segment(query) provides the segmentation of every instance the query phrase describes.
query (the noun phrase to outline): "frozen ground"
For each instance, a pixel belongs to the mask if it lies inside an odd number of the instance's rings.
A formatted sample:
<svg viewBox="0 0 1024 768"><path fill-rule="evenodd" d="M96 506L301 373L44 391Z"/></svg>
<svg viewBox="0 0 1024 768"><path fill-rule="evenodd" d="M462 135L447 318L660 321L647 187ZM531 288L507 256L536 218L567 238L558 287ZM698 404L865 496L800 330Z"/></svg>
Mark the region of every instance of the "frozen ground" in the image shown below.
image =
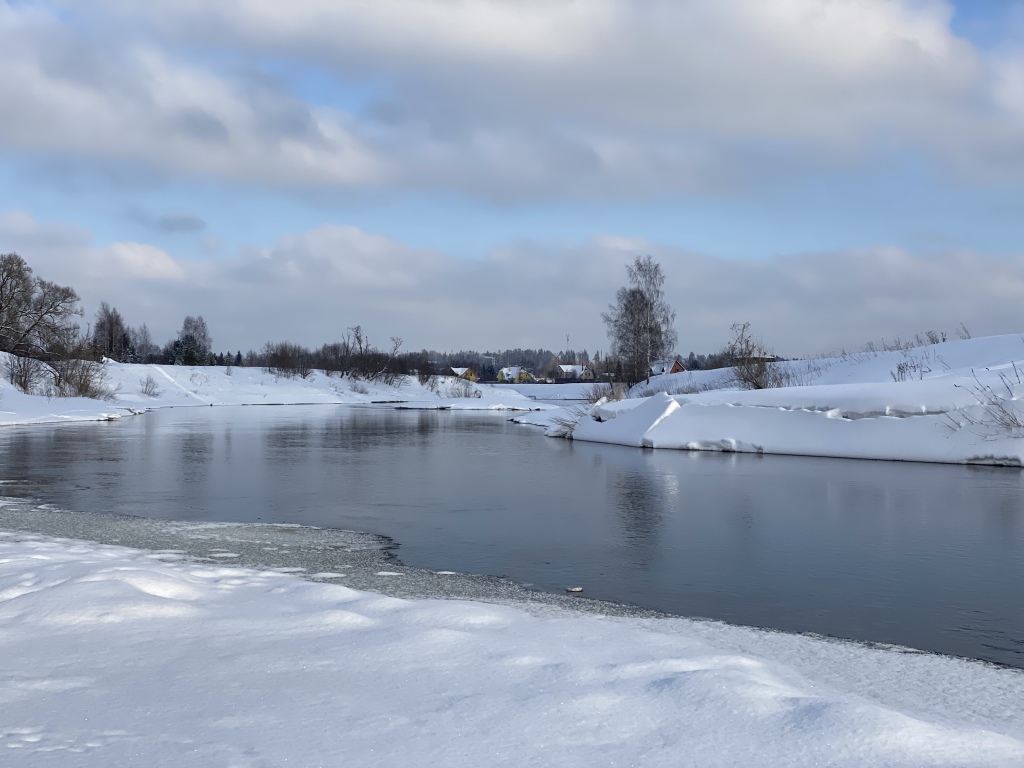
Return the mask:
<svg viewBox="0 0 1024 768"><path fill-rule="evenodd" d="M779 364L791 370L800 386L752 391L723 386L730 371L706 371L657 377L633 390L633 399L591 407L582 415L565 410L522 417L515 420L547 427L550 435L565 435L564 419L580 417L567 433L574 439L642 447L957 463L1021 465L1024 460L1024 340L1019 336L1002 336L943 343L915 349L853 355L810 361L795 361Z"/></svg>
<svg viewBox="0 0 1024 768"><path fill-rule="evenodd" d="M1017 766L1024 764L1024 673L955 659L678 619L626 619L468 602L396 599L282 573L183 561L181 552L152 552L9 532L0 535L0 754L5 765L32 766L528 765Z"/></svg>
<svg viewBox="0 0 1024 768"><path fill-rule="evenodd" d="M0 425L86 421L113 419L152 408L221 405L356 404L393 403L416 408L474 410L527 410L545 407L511 389L460 382L453 377L440 378L436 392L421 385L415 377L403 377L396 387L314 371L306 378L277 376L259 368L213 366L205 367L121 364L107 361L103 366L106 385L114 393L110 400L51 398L23 394L4 379L0 379ZM0 352L0 371L6 355ZM478 392L479 396L466 397L461 395ZM147 380L152 382L145 394Z"/></svg>

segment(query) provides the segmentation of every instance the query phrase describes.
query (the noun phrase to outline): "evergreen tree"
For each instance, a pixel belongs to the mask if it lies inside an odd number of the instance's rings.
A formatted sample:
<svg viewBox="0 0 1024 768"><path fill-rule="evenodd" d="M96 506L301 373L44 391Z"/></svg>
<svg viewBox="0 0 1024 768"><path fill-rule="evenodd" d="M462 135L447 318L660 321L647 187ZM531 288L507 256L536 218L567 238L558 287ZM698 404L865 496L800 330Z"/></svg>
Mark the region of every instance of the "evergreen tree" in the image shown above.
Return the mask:
<svg viewBox="0 0 1024 768"><path fill-rule="evenodd" d="M175 365L211 365L212 355L211 351L212 341L205 320L200 316L187 316L177 338L172 344L173 361Z"/></svg>

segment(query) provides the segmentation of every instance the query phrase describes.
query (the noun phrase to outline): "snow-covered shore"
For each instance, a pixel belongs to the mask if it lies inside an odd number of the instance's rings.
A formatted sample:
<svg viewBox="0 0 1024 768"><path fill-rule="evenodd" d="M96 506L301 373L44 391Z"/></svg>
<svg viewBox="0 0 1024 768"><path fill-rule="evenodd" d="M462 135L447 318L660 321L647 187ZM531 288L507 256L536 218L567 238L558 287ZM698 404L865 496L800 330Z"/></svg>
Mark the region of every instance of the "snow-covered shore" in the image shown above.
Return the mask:
<svg viewBox="0 0 1024 768"><path fill-rule="evenodd" d="M1022 466L1024 460L1024 342L1019 336L1003 336L943 343L914 349L783 363L802 385L753 391L724 388L698 391L724 377L729 371L709 371L658 377L634 390L654 393L588 409L568 433L575 440L654 448L784 454L850 458ZM565 434L564 421L577 415L564 410L517 418L520 422L548 427L549 434ZM1019 426L1007 426L1006 420L1019 420Z"/></svg>
<svg viewBox="0 0 1024 768"><path fill-rule="evenodd" d="M586 616L547 606L517 607L463 601L403 600L298 578L295 574L186 561L180 552L155 552L0 531L0 743L6 762L24 766L217 765L667 765L1024 766L1024 672L953 658L699 621ZM760 450L842 446L865 445L903 459L972 439L1005 457L1022 455L1013 438L998 442L965 427L962 441L928 431L978 403L966 383L999 382L1024 348L1017 336L929 347L934 369L910 381L883 380L901 353L822 361L808 386L757 392L722 390L641 398L599 406L577 426L576 439L688 448L683 430L702 431L702 440L736 441L698 447L742 451L744 435L763 441ZM279 379L254 369L172 368L106 365L109 384L120 387L114 401L49 401L24 396L4 384L0 423L87 420L145 407L398 401L407 408L455 405L412 382L391 389L315 374L306 379ZM483 396L462 401L465 407L536 407L510 387L482 388ZM669 389L693 385L698 375L654 380ZM156 398L138 392L147 374L158 382ZM522 417L543 424L555 410Z"/></svg>
<svg viewBox="0 0 1024 768"><path fill-rule="evenodd" d="M1024 463L1024 339L1015 335L946 342L925 347L783 363L800 385L768 390L742 390L722 384L729 371L702 371L656 377L633 389L633 399L591 407L570 432L572 439L640 447L1019 466ZM129 365L107 362L102 366L107 385L115 394L107 401L28 396L0 380L0 425L104 420L154 408L206 405L384 404L413 409L546 411L517 417L515 421L547 427L549 434L565 434L564 421L579 414L538 403L538 399L586 397L593 384L533 385L471 385L448 377L432 390L405 376L394 386L313 372L306 378L277 376L259 368ZM999 423L1005 415L1020 422L1014 429ZM999 406L983 401L997 396Z"/></svg>
<svg viewBox="0 0 1024 768"><path fill-rule="evenodd" d="M451 377L441 378L435 391L421 385L415 377L404 377L394 386L313 371L305 378L274 375L261 368L229 367L204 367L120 364L108 361L102 367L105 384L113 393L109 401L78 398L50 398L22 393L5 380L0 380L0 425L33 424L107 420L154 408L192 406L399 403L412 408L471 410L529 410L545 407L507 387L470 386ZM459 396L468 390L480 396ZM0 364L6 355L0 352Z"/></svg>
<svg viewBox="0 0 1024 768"><path fill-rule="evenodd" d="M1024 674L967 661L685 620L616 619L559 613L532 614L516 608L463 602L396 599L298 579L290 574L183 562L175 555L0 532L0 747L8 764L32 766L208 765L515 766L671 765L1016 766L1024 764Z"/></svg>
<svg viewBox="0 0 1024 768"><path fill-rule="evenodd" d="M1019 336L995 336L906 349L783 362L799 386L746 391L722 385L729 371L704 371L656 377L634 389L633 398L592 408L569 432L572 439L667 449L1015 466L1024 465L1024 340ZM389 403L397 409L547 411L519 417L514 421L547 427L550 434L564 433L564 420L580 415L542 405L537 399L586 397L593 384L535 385L471 385L449 377L432 390L408 376L392 386L314 372L305 378L276 376L261 369L212 367L136 366L105 362L102 375L114 394L111 399L49 398L25 394L0 380L0 425L105 420L156 408L199 406L253 406L259 404L340 403ZM998 424L999 409L1020 423L1012 430ZM982 401L997 394L1001 407ZM467 388L479 396L464 397Z"/></svg>

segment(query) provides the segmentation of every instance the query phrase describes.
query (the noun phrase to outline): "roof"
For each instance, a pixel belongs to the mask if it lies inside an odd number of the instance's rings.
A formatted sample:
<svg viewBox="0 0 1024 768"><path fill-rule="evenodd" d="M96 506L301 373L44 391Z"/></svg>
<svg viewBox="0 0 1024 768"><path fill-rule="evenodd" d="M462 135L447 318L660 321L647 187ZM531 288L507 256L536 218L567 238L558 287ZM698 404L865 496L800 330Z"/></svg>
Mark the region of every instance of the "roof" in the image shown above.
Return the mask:
<svg viewBox="0 0 1024 768"><path fill-rule="evenodd" d="M506 380L510 379L515 380L521 373L525 373L528 377L532 375L522 367L520 366L511 366L502 368L498 371L497 378Z"/></svg>
<svg viewBox="0 0 1024 768"><path fill-rule="evenodd" d="M670 372L672 368L676 363L676 360L672 359L673 360L661 360L653 362L650 365L651 375L657 375L664 374Z"/></svg>

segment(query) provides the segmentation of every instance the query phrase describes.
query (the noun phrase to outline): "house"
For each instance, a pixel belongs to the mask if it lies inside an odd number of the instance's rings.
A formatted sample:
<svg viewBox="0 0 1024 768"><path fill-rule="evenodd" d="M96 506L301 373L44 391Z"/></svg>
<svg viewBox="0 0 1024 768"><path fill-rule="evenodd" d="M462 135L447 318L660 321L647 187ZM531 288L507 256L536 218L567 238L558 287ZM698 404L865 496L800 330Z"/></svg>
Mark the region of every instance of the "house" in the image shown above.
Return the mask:
<svg viewBox="0 0 1024 768"><path fill-rule="evenodd" d="M560 378L567 379L574 379L582 381L591 381L595 379L594 371L586 365L559 365L560 373Z"/></svg>
<svg viewBox="0 0 1024 768"><path fill-rule="evenodd" d="M650 375L653 376L665 374L670 374L683 372L686 370L679 359L673 360L662 360L651 363L650 368Z"/></svg>
<svg viewBox="0 0 1024 768"><path fill-rule="evenodd" d="M535 381L535 378L525 369L519 366L509 366L499 370L497 374L497 381L507 383L530 383Z"/></svg>
<svg viewBox="0 0 1024 768"><path fill-rule="evenodd" d="M451 367L451 371L456 377L470 381L476 382L478 378L477 374L470 368L466 367Z"/></svg>

